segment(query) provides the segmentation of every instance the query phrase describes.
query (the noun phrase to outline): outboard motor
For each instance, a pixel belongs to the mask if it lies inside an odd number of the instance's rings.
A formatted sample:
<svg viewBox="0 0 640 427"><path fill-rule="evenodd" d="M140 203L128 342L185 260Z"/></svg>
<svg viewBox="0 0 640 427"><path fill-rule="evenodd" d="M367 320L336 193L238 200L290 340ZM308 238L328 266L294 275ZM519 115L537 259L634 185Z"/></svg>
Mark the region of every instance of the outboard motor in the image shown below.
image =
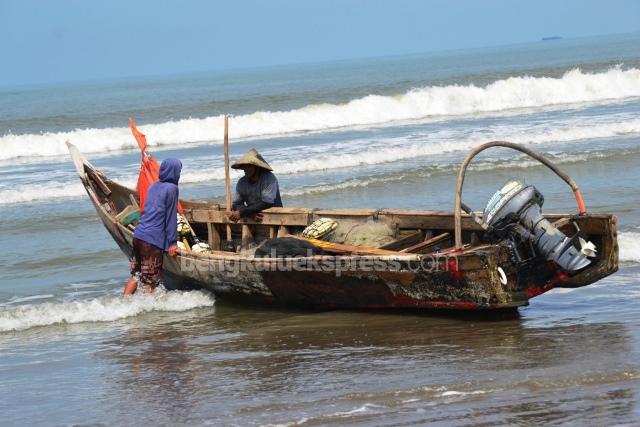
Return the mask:
<svg viewBox="0 0 640 427"><path fill-rule="evenodd" d="M503 238L515 234L525 241L530 242L545 259L553 261L567 272L575 272L589 265L591 261L586 256L595 256L595 247L591 242L587 242L577 234L570 239L542 216L541 210L544 200L542 195L533 185L526 185L518 180L511 180L492 196L484 210L481 224L490 237Z"/></svg>

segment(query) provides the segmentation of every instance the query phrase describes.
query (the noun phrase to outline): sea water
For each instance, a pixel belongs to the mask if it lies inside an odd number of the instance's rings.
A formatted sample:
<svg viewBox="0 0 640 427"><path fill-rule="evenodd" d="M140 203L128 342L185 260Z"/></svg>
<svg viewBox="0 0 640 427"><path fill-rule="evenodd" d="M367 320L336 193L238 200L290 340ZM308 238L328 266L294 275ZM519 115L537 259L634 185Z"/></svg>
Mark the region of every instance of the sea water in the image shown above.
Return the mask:
<svg viewBox="0 0 640 427"><path fill-rule="evenodd" d="M640 33L415 55L172 76L0 88L0 238L0 425L31 425L305 425L640 424L640 80ZM126 123L131 116L146 135L155 158L179 157L184 165L180 188L181 198L224 202L223 114L230 114L231 159L255 146L279 177L285 207L385 207L452 211L456 170L468 149L492 140L511 140L543 153L579 182L589 211L618 214L621 271L591 286L574 290L558 289L533 300L516 318L484 320L416 313L360 312L306 312L232 306L203 291L165 291L123 299L119 295L128 274L128 263L97 218L66 151L65 140L76 144L93 164L124 185L134 186L141 158ZM577 209L569 187L532 160L499 148L477 157L468 173L463 200L477 211L508 178L521 178L537 186L545 197L544 212L573 212Z"/></svg>

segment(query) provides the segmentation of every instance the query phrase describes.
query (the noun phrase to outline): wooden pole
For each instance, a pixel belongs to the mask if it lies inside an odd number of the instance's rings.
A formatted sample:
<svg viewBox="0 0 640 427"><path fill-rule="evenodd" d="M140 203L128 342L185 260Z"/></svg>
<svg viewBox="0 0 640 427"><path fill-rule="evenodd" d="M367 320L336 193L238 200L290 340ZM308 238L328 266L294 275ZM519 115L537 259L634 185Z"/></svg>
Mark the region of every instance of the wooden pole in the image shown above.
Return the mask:
<svg viewBox="0 0 640 427"><path fill-rule="evenodd" d="M226 197L226 210L231 212L232 208L231 186L230 177L229 155L229 151L228 128L228 117L226 114L224 117L224 155L225 175ZM226 229L227 239L228 241L232 239L231 230L231 226L227 223Z"/></svg>

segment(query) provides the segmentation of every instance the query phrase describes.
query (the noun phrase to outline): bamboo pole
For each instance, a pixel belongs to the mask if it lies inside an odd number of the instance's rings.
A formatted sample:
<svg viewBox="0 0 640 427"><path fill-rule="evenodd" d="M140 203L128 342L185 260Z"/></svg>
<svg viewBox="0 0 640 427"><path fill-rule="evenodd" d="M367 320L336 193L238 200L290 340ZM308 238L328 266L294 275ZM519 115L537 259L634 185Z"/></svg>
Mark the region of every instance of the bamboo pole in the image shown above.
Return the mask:
<svg viewBox="0 0 640 427"><path fill-rule="evenodd" d="M226 114L224 117L224 157L225 175L226 197L226 207L227 211L231 211L232 209L231 188L229 161L229 154L228 127L228 117ZM227 223L226 228L227 239L229 242L232 238L231 231L231 226Z"/></svg>

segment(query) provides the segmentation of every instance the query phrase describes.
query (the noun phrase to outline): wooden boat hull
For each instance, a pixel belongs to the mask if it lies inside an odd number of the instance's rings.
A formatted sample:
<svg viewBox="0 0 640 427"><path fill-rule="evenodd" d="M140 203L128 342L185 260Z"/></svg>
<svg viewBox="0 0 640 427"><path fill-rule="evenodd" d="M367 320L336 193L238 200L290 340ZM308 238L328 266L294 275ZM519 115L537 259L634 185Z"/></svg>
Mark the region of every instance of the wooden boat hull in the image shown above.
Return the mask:
<svg viewBox="0 0 640 427"><path fill-rule="evenodd" d="M505 309L528 305L529 299L556 287L578 287L588 285L616 271L618 267L618 250L616 236L616 217L608 213L573 218L598 246L599 255L590 267L569 278L544 260L525 265L515 262L512 250L505 244L485 244L458 251L449 248L438 253L420 254L399 253L392 255L324 255L295 258L257 258L219 250L207 255L182 250L177 257L164 256L163 279L168 288L196 288L207 289L219 297L249 303L320 309L352 308L357 309L386 309L411 308L472 310L477 309ZM110 180L95 168L75 150L70 150L84 186L104 226L127 257L132 255L133 230L116 220L116 214L129 204L136 192ZM272 208L265 215L265 227L283 227L287 224L305 225L318 217L361 217L371 215L393 219L400 227L413 228L453 229L453 213L386 210L339 211ZM220 234L215 230L227 226L220 206L197 202L182 201L186 209L185 215L196 229L209 231L209 243L219 243ZM477 225L465 216L463 223L465 236L478 232ZM549 215L550 220L567 219L569 215Z"/></svg>

